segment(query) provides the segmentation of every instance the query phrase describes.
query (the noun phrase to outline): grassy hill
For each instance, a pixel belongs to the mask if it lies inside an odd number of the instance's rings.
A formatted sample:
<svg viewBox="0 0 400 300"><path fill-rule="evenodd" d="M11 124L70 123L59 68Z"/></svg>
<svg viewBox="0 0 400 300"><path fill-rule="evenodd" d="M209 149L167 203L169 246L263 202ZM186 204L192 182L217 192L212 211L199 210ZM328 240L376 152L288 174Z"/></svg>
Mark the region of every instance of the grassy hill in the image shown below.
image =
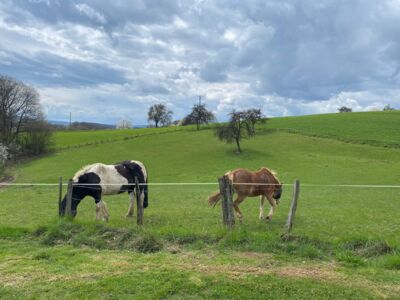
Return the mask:
<svg viewBox="0 0 400 300"><path fill-rule="evenodd" d="M142 129L137 138L127 138L125 132L115 131L61 133L57 138L57 146L62 149L48 156L20 165L16 182L57 183L58 177L69 178L83 165L99 161L110 163L125 159L139 159L147 165L151 182L215 182L210 185L150 186L149 208L145 210L144 228L137 228L135 220L123 218L128 206L128 196L124 194L105 198L111 214L110 222L105 226L94 222L94 201L88 198L82 201L75 222L59 222L56 215L58 190L56 186L12 187L0 189L0 289L0 297L69 297L212 298L338 298L365 298L397 297L399 289L400 247L398 208L399 189L361 188L314 186L320 184L399 184L400 153L397 149L345 143L339 140L350 136L369 141L367 132L362 129L363 123L371 124L370 116L386 116L369 128L374 141L389 142L392 137L381 134L396 124L395 113L351 114L272 119L264 128L299 130L306 135L279 130L261 132L256 138L243 142L243 154L236 155L232 146L217 141L211 130L194 131L188 128L175 131ZM258 220L258 198L247 198L241 206L245 219L230 232L221 226L220 206L213 209L207 206L206 197L217 189L216 178L229 170L239 167L256 168L267 166L277 171L280 179L289 185L298 177L302 183L299 206L292 238L288 241L280 238L290 204L291 186L285 186L282 200L271 223ZM358 126L348 127L339 120L353 117ZM48 277L54 278L45 284L38 284ZM326 131L332 138L319 138ZM334 135L336 127L342 128Z"/></svg>
<svg viewBox="0 0 400 300"><path fill-rule="evenodd" d="M396 148L400 148L400 111L387 111L383 112L365 112L343 113L289 117L282 117L272 118L264 125L259 126L259 129L271 130L279 130L312 136L325 137L348 142ZM196 127L190 126L183 127L153 128L142 128L126 130L99 130L77 131L57 131L54 135L54 148L59 150L71 147L81 147L96 143L104 143L135 138L143 135L160 134L175 131L194 131ZM209 129L206 125L205 129Z"/></svg>
<svg viewBox="0 0 400 300"><path fill-rule="evenodd" d="M266 128L278 129L307 135L332 138L348 142L374 145L388 147L400 148L400 111L387 111L383 112L364 112L342 113L302 116L295 117L273 118L267 124Z"/></svg>

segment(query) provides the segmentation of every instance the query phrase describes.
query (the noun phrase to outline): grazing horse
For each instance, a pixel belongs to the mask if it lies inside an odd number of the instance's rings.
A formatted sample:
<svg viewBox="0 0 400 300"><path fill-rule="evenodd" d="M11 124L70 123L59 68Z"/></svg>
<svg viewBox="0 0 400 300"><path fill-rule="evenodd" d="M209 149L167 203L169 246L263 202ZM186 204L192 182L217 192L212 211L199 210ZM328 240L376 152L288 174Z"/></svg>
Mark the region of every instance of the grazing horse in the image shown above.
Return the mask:
<svg viewBox="0 0 400 300"><path fill-rule="evenodd" d="M147 172L145 166L139 161L130 160L121 162L113 165L107 165L100 163L92 164L84 167L75 174L73 178L71 209L72 216L75 217L77 213L77 208L81 200L86 196L90 196L94 198L96 205L96 219L99 220L102 213L104 221L108 221L109 213L106 205L102 198L103 195L110 195L128 192L130 197L130 205L126 217L132 217L133 213L133 208L135 197L134 192L139 193L142 200L144 209L148 206L148 188L147 184L148 180ZM61 215L64 215L66 210L66 195L61 204ZM138 180L139 184L139 191L135 191L135 176Z"/></svg>
<svg viewBox="0 0 400 300"><path fill-rule="evenodd" d="M232 184L234 192L237 194L237 199L233 202L233 206L236 212L238 218L241 223L243 216L239 208L239 204L247 197L251 197L260 196L260 208L259 219L264 219L264 205L265 197L267 198L271 206L267 219L271 219L275 208L278 203L282 193L282 185L279 181L275 172L265 167L261 167L258 171L254 172L242 168L227 172L226 174ZM210 196L208 200L209 204L215 206L222 196L220 192L217 192Z"/></svg>

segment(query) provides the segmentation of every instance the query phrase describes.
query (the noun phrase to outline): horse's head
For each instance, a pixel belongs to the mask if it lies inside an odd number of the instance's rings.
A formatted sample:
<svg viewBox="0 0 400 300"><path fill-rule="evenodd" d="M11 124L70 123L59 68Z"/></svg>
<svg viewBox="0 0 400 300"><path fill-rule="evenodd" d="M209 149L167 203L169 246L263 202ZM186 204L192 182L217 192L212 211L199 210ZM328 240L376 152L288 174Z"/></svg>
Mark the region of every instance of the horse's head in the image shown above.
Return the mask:
<svg viewBox="0 0 400 300"><path fill-rule="evenodd" d="M82 199L86 196L90 194L90 190L84 186L80 186L75 184L72 188L71 207L71 214L74 218L77 214L77 208ZM66 213L67 195L65 195L61 203L61 209L60 213L63 217Z"/></svg>
<svg viewBox="0 0 400 300"><path fill-rule="evenodd" d="M75 217L77 214L77 207L80 202L80 200L75 200L77 199L73 197L75 196L72 196L71 203L71 213L72 217ZM66 213L66 200L67 196L65 195L61 203L61 212L60 210L61 216L64 216Z"/></svg>
<svg viewBox="0 0 400 300"><path fill-rule="evenodd" d="M273 193L273 197L276 201L276 202L278 205L282 194L282 184L279 180L276 172L265 167L263 167L260 169L268 174L269 174L269 182L272 183L274 188Z"/></svg>
<svg viewBox="0 0 400 300"><path fill-rule="evenodd" d="M282 184L280 183L276 185L275 186L273 197L276 201L276 202L278 205L282 194Z"/></svg>

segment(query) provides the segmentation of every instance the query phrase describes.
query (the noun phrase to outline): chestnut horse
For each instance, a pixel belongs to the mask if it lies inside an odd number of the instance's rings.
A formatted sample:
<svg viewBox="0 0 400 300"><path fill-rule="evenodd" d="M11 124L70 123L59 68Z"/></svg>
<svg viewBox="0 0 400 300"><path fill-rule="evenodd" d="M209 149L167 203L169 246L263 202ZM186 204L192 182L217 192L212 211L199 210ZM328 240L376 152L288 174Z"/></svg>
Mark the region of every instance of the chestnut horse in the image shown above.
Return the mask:
<svg viewBox="0 0 400 300"><path fill-rule="evenodd" d="M271 206L270 210L267 216L267 219L271 219L275 208L278 203L282 193L282 185L278 179L275 172L265 167L261 167L258 171L254 172L241 168L226 173L232 184L234 192L237 194L237 199L233 202L233 206L236 212L238 219L242 222L243 216L239 208L239 204L247 197L251 197L260 196L260 208L259 219L264 219L264 205L265 197L267 198ZM222 196L220 192L217 192L210 196L208 200L209 204L215 206Z"/></svg>

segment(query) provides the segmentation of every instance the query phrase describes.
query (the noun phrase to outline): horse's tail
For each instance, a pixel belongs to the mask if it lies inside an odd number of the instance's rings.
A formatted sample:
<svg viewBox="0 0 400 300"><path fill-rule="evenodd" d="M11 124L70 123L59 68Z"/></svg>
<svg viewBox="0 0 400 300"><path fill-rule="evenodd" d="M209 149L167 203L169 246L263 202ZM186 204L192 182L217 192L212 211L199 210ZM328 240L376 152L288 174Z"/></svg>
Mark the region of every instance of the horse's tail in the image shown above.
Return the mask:
<svg viewBox="0 0 400 300"><path fill-rule="evenodd" d="M146 183L144 186L143 193L144 191L144 197L143 206L144 208L148 207L148 183L147 185L148 181L148 174L145 175L147 175L145 179L145 183Z"/></svg>
<svg viewBox="0 0 400 300"><path fill-rule="evenodd" d="M209 205L214 207L218 202L221 198L222 196L220 192L218 191L216 192L209 197L208 200Z"/></svg>

